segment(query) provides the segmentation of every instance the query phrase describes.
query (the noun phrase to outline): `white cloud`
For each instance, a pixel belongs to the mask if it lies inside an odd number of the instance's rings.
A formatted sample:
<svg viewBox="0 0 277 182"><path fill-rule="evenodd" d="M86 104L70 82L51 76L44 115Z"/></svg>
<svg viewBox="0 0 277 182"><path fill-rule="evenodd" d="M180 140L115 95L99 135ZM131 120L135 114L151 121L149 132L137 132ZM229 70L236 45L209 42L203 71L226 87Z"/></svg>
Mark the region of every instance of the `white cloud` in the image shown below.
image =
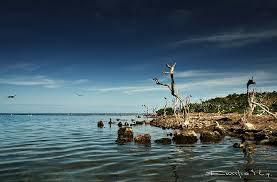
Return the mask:
<svg viewBox="0 0 277 182"><path fill-rule="evenodd" d="M201 92L205 92L205 89L213 89L215 90L232 88L238 90L240 90L246 86L246 82L253 76L256 81L258 86L262 86L266 84L272 85L277 83L276 74L272 72L266 72L259 70L253 71L252 73L238 72L224 72L205 70L187 70L189 71L177 72L176 75L176 79L178 79L176 82L177 89L180 91L184 90L190 92L194 91ZM166 91L168 88L161 86L155 85L154 80L153 83L142 85L130 85L114 87L98 88L86 89L90 91L107 92L120 92L128 94L135 94L148 92L161 91Z"/></svg>
<svg viewBox="0 0 277 182"><path fill-rule="evenodd" d="M238 47L253 43L272 38L277 37L277 29L274 29L270 30L252 32L241 31L231 32L225 32L217 34L212 35L186 39L180 40L173 43L171 45L175 46L179 46L184 44L195 43L213 43L218 44L223 47Z"/></svg>
<svg viewBox="0 0 277 182"><path fill-rule="evenodd" d="M1 78L0 79L0 84L21 86L41 86L47 88L57 88L61 87L65 85L75 85L85 83L89 81L85 79L73 80L71 81L59 79L52 79L46 76L38 75L34 76L5 76Z"/></svg>

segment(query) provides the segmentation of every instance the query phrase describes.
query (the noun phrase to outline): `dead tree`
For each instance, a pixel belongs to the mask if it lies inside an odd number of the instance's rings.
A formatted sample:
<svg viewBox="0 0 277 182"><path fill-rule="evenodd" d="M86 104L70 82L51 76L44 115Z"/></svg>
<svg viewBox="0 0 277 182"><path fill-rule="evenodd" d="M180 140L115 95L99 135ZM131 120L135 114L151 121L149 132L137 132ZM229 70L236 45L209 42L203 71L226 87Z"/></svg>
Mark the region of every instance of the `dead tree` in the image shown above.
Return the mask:
<svg viewBox="0 0 277 182"><path fill-rule="evenodd" d="M164 112L163 113L163 117L166 118L167 112L166 113L167 105L167 99L168 98L164 97L165 101Z"/></svg>
<svg viewBox="0 0 277 182"><path fill-rule="evenodd" d="M161 85L167 87L170 91L172 96L173 96L179 101L181 105L181 109L183 110L183 114L185 123L188 124L187 121L188 123L188 115L189 113L187 108L184 107L187 107L184 103L183 101L176 91L175 86L174 74L174 70L176 65L176 63L172 64L166 64L166 66L169 70L169 72L167 72L163 71L163 74L170 75L171 83L172 84L165 84L160 82L159 79L155 78L152 79L156 82L157 85Z"/></svg>
<svg viewBox="0 0 277 182"><path fill-rule="evenodd" d="M145 112L146 113L146 117L148 117L149 113L149 110L147 106L146 105L142 105L145 109L144 113Z"/></svg>
<svg viewBox="0 0 277 182"><path fill-rule="evenodd" d="M252 92L249 92L249 86L252 84L256 84L256 81L255 83L252 76L252 79L249 79L248 83L247 81L247 96L249 108L247 115L248 113L248 116L251 116L252 115L254 111L257 106L262 109L263 113L267 113L272 116L276 119L277 119L277 116L269 111L269 108L265 105L257 102L256 99L256 93L254 89L253 90Z"/></svg>

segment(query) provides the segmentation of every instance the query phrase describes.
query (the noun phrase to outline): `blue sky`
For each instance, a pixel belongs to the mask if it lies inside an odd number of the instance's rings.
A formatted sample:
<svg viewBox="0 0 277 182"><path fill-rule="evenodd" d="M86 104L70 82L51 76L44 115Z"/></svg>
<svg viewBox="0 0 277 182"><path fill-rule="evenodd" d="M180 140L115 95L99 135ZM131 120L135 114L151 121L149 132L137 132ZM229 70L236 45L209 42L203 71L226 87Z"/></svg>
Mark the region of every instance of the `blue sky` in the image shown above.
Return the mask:
<svg viewBox="0 0 277 182"><path fill-rule="evenodd" d="M139 0L129 1L125 0L57 1L26 1L12 0L0 3L0 112L142 112L141 104L146 104L151 108L163 105L163 97L172 98L167 89L155 85L152 78L157 77L166 82L170 81L162 73L166 63L176 62L176 80L179 91L182 96L192 95L192 100L197 101L213 97L245 92L245 85L248 79L253 76L257 80L256 90L261 91L271 91L277 89L277 52L277 2L273 0L262 1L258 0L183 1ZM16 99L8 99L7 95L17 94ZM77 96L76 92L84 95L81 97Z"/></svg>

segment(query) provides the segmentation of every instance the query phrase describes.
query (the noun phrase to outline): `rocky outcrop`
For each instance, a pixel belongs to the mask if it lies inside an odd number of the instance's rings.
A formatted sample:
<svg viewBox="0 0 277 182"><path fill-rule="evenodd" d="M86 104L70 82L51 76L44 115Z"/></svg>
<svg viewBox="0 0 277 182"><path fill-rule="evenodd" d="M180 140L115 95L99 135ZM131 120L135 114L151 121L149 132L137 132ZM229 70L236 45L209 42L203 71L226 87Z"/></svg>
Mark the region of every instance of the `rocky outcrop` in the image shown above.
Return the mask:
<svg viewBox="0 0 277 182"><path fill-rule="evenodd" d="M163 138L155 140L155 143L160 144L165 144L163 145L167 144L171 144L171 139L169 138Z"/></svg>
<svg viewBox="0 0 277 182"><path fill-rule="evenodd" d="M135 142L141 144L150 144L151 142L151 136L148 134L142 134L137 136L134 138L134 140Z"/></svg>
<svg viewBox="0 0 277 182"><path fill-rule="evenodd" d="M99 128L103 128L104 126L104 125L103 121L99 121L97 124L97 125Z"/></svg>
<svg viewBox="0 0 277 182"><path fill-rule="evenodd" d="M120 129L119 127L118 133L118 137L116 141L116 143L120 144L124 144L128 142L132 142L133 140L133 132L131 127L121 127Z"/></svg>
<svg viewBox="0 0 277 182"><path fill-rule="evenodd" d="M220 133L217 131L203 131L202 133L201 131L200 138L201 142L205 143L208 142L219 142L224 136Z"/></svg>
<svg viewBox="0 0 277 182"><path fill-rule="evenodd" d="M198 139L197 138L197 134L192 130L177 130L177 132L176 130L174 134L173 141L177 144L191 144L196 143Z"/></svg>

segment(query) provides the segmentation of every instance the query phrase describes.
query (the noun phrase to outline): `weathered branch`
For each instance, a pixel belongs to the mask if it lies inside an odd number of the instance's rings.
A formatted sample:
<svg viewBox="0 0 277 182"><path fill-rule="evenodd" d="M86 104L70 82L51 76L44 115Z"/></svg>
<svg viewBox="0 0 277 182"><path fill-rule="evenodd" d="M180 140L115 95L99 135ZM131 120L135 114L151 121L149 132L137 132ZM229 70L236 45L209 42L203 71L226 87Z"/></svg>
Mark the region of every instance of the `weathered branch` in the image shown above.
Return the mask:
<svg viewBox="0 0 277 182"><path fill-rule="evenodd" d="M254 102L252 100L252 104L254 104L258 106L264 111L271 115L272 116L276 119L277 119L277 116L269 111L268 110L266 107L268 107L260 103Z"/></svg>

